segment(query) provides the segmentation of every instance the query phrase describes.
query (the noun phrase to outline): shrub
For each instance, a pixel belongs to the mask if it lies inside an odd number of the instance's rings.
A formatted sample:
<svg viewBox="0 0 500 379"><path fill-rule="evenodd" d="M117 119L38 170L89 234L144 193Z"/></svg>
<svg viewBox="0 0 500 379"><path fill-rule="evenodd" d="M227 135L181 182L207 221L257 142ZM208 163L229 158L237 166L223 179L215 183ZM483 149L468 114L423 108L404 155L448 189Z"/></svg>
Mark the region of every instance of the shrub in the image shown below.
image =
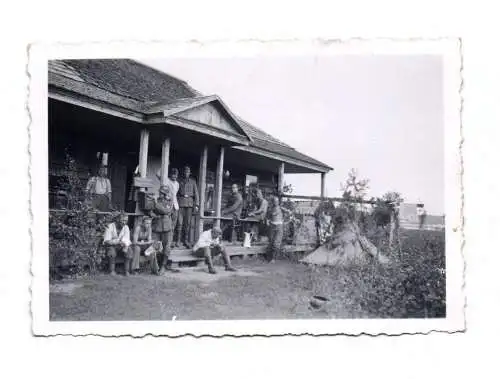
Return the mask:
<svg viewBox="0 0 500 379"><path fill-rule="evenodd" d="M404 231L402 238L403 247L401 256L391 258L391 263L385 266L375 262L354 264L349 266L323 267L311 267L311 278L313 292L318 295L327 296L342 302L355 316L361 313L371 317L417 318L422 317L446 317L445 253L444 232L414 231Z"/></svg>
<svg viewBox="0 0 500 379"><path fill-rule="evenodd" d="M57 278L67 274L81 274L85 272L95 273L103 261L104 253L100 243L106 224L110 222L110 216L96 214L94 209L84 200L83 192L84 184L78 176L74 159L67 153L65 164L65 176L62 181L67 184L65 190L68 200L66 209L49 212L49 251L50 273L52 278Z"/></svg>

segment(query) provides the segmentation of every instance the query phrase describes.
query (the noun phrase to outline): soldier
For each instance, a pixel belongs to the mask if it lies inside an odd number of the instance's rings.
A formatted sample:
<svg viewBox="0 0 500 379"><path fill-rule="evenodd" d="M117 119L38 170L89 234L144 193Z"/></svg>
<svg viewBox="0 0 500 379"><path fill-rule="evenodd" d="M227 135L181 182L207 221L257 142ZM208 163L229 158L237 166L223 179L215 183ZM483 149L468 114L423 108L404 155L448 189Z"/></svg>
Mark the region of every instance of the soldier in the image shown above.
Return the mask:
<svg viewBox="0 0 500 379"><path fill-rule="evenodd" d="M269 240L268 253L266 258L269 263L274 263L276 255L280 250L281 248L283 237L283 228L284 220L283 213L289 214L293 213L291 211L285 208L280 205L280 200L278 196L274 195L271 200L271 205L268 210L269 234Z"/></svg>
<svg viewBox="0 0 500 379"><path fill-rule="evenodd" d="M195 180L191 176L191 171L189 166L185 166L184 171L184 176L179 181L179 189L177 194L179 209L177 223L177 236L176 247L181 247L181 240L187 248L191 247L191 222L193 211L198 211L199 201L198 188Z"/></svg>
<svg viewBox="0 0 500 379"><path fill-rule="evenodd" d="M159 191L159 195L155 202L153 211L156 215L153 222L153 232L157 234L158 238L162 243L163 251L163 262L159 274L161 275L167 270L174 272L178 272L178 270L171 268L169 264L169 258L173 232L172 221L171 219L174 207L172 197L169 186L162 186Z"/></svg>

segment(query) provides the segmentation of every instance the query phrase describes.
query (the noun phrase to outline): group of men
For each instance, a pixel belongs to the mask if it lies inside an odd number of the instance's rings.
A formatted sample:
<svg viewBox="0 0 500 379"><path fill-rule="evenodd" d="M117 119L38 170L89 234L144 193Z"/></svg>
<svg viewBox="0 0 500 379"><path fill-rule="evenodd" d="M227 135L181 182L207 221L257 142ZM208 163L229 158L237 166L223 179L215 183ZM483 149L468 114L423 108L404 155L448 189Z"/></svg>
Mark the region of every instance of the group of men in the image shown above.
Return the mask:
<svg viewBox="0 0 500 379"><path fill-rule="evenodd" d="M222 230L216 226L202 233L194 245L191 241L191 223L192 215L199 210L199 196L196 182L191 176L190 167L186 166L180 179L178 169L172 169L166 183L160 187L150 214L143 216L141 221L137 223L131 236L128 224L128 216L122 212L115 216L113 222L108 225L104 234L103 242L109 261L109 268L111 275L115 275L115 259L118 252L123 252L125 260L125 275L137 273L139 266L139 258L141 253L148 257L153 273L162 274L167 271L179 272L171 267L170 252L172 247L183 247L192 249L193 254L205 258L210 274L216 274L212 257L221 254L227 271L235 271L228 255L222 243ZM280 249L283 236L283 212L290 212L281 206L277 196L273 196L270 207L259 188L255 193L257 200L256 207L246 216L254 218L269 229L269 248L266 257L269 262L273 262L276 254ZM97 207L109 204L111 187L103 169L97 177L90 180L86 189L91 191L93 204ZM221 211L223 217L229 217L235 220L240 219L243 208L243 198L236 183L231 185L231 193L226 203L226 207ZM159 258L163 258L161 264L157 263Z"/></svg>

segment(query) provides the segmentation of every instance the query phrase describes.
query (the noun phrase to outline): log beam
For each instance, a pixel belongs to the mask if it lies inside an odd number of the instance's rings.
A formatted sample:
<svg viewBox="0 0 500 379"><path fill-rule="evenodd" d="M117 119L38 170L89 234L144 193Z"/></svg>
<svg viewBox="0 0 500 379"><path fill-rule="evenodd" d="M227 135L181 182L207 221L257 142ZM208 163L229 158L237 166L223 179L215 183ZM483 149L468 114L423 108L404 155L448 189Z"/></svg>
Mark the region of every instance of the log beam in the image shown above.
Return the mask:
<svg viewBox="0 0 500 379"><path fill-rule="evenodd" d="M146 178L147 174L148 153L149 139L149 130L145 129L141 130L140 138L139 155L139 173L141 178Z"/></svg>
<svg viewBox="0 0 500 379"><path fill-rule="evenodd" d="M168 137L166 138L165 138L162 144L162 155L161 159L160 180L160 185L163 186L167 184L168 179L169 165L170 143L170 138Z"/></svg>
<svg viewBox="0 0 500 379"><path fill-rule="evenodd" d="M220 148L219 156L217 161L216 178L216 182L215 187L216 191L215 195L215 215L217 218L215 222L215 227L220 227L221 208L222 204L222 197L223 181L224 159L224 153L225 151L223 145Z"/></svg>
<svg viewBox="0 0 500 379"><path fill-rule="evenodd" d="M278 193L279 195L283 194L284 182L285 164L284 162L281 162L279 167L278 176Z"/></svg>
<svg viewBox="0 0 500 379"><path fill-rule="evenodd" d="M199 179L199 215L200 215L198 223L198 238L203 231L203 218L205 210L205 206L206 180L207 167L208 151L208 146L205 145L203 149L200 157L199 176L198 181Z"/></svg>
<svg viewBox="0 0 500 379"><path fill-rule="evenodd" d="M320 194L321 198L324 198L326 195L326 173L321 173L321 190Z"/></svg>

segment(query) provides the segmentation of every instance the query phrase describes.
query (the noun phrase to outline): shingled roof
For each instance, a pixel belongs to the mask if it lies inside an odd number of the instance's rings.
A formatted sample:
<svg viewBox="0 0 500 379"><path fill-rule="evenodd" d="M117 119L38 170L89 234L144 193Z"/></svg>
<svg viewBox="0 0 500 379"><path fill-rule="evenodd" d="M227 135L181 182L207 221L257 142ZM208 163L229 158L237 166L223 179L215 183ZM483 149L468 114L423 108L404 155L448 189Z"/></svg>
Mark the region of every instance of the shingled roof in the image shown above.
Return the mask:
<svg viewBox="0 0 500 379"><path fill-rule="evenodd" d="M206 97L193 88L185 81L134 60L126 59L84 59L82 60L58 60L49 62L49 86L61 88L87 96L138 112L143 112L158 104L177 106L186 103L195 103ZM313 158L299 152L292 147L237 116L238 122L251 139L250 146L258 149L285 156L329 170L331 167Z"/></svg>

